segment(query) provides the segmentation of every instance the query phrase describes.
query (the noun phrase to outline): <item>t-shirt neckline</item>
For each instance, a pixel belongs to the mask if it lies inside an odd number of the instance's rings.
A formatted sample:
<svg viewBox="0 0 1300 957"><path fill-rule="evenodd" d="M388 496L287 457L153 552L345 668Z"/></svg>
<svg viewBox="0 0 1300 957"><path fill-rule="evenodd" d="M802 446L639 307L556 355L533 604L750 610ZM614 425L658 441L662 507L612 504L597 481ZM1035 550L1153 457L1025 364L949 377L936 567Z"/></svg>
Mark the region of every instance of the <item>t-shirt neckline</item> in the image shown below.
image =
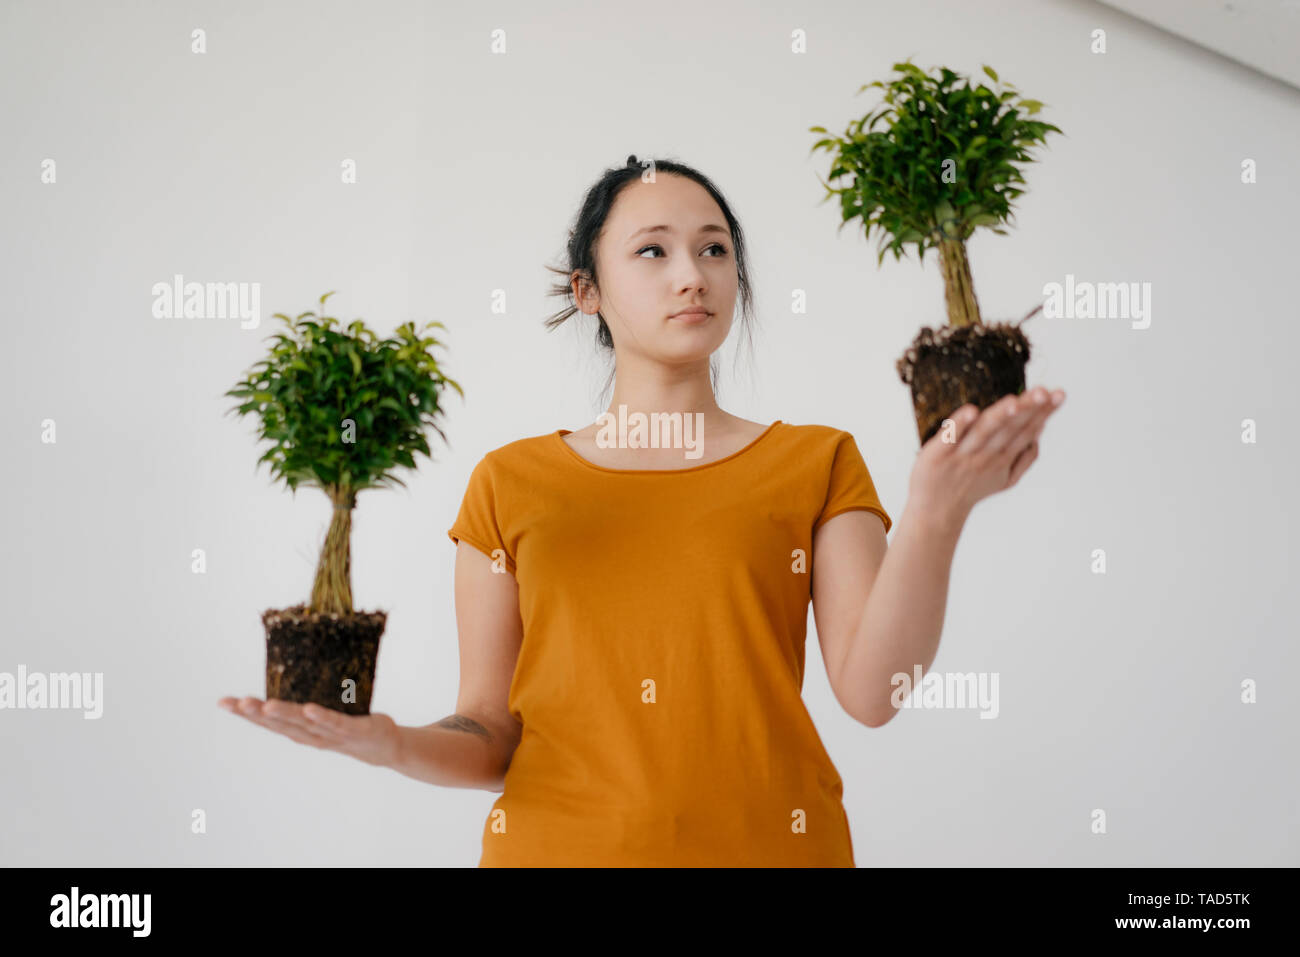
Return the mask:
<svg viewBox="0 0 1300 957"><path fill-rule="evenodd" d="M616 474L659 475L672 475L695 472L724 464L741 456L758 445L781 424L782 420L778 419L770 424L756 437L743 447L732 453L719 459L698 465L680 469L614 469L598 465L582 456L562 439L574 430L558 429L550 434L569 456L588 468L599 471Z"/></svg>

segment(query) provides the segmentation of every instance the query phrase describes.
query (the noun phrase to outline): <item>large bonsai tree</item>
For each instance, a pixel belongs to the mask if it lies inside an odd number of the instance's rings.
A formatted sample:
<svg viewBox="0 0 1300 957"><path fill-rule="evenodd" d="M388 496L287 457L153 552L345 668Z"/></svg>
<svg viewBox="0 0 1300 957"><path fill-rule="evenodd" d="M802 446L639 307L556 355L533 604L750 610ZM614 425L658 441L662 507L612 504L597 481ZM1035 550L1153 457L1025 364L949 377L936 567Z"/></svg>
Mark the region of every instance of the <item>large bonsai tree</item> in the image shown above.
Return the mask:
<svg viewBox="0 0 1300 957"><path fill-rule="evenodd" d="M406 484L392 473L397 466L415 468L414 453L432 458L423 430L430 426L446 441L438 422L440 392L448 385L464 396L459 384L443 375L429 349L444 343L422 333L443 323L430 321L417 332L410 321L399 326L391 338L379 339L359 318L340 331L334 318L305 311L295 319L276 313L289 329L268 338L277 341L268 358L254 364L241 382L224 394L245 401L232 411L241 416L254 411L260 418L260 438L273 442L257 463L268 462L273 477L283 480L294 494L300 485L322 489L335 507L317 566L309 612L348 616L353 612L350 573L351 513L360 490ZM323 314L326 300L333 292L319 297Z"/></svg>
<svg viewBox="0 0 1300 957"><path fill-rule="evenodd" d="M990 89L943 67L936 78L907 61L892 66L899 75L887 84L878 80L861 86L858 93L875 86L884 90L883 107L849 124L843 137L829 136L816 142L811 150L826 149L834 158L827 180L851 177L849 184L835 189L822 180L829 197L840 195L842 226L860 217L867 237L876 226L880 233L878 266L891 249L900 260L905 245L915 243L920 261L929 247L938 248L945 285L945 299L950 326L961 327L981 321L965 244L976 227L988 227L1001 236L1023 180L1017 164L1032 160L1026 148L1044 141L1047 131L1061 132L1056 126L1029 118L1043 107L1040 101L1019 98L1012 84L1002 84L991 66L982 70L999 88ZM817 125L810 132L826 134L826 129Z"/></svg>

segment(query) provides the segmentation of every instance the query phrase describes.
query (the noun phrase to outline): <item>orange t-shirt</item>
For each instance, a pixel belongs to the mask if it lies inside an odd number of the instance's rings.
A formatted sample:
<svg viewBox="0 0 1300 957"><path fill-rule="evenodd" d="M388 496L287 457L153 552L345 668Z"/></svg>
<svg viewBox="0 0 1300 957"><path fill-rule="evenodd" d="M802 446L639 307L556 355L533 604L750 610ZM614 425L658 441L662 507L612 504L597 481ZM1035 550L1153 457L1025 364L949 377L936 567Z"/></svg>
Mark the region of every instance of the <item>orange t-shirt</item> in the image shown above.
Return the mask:
<svg viewBox="0 0 1300 957"><path fill-rule="evenodd" d="M613 470L589 462L563 441L564 429L511 442L486 454L474 469L450 539L469 542L516 576L523 638L508 697L508 709L522 725L522 735L483 830L481 866L855 866L840 777L823 746L802 699L813 533L822 522L849 509L870 509L891 526L852 434L823 425L792 425L777 420L743 449L716 461L675 470Z"/></svg>

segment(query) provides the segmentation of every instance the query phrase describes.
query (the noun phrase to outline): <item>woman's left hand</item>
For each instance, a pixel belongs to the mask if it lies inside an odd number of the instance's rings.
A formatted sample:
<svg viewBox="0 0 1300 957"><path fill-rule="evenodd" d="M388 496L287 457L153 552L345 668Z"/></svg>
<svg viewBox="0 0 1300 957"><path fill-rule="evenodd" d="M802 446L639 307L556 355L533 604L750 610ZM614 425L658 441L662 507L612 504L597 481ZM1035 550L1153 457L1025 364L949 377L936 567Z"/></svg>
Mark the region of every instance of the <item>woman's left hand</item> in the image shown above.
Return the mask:
<svg viewBox="0 0 1300 957"><path fill-rule="evenodd" d="M1038 455L1038 438L1049 416L1064 402L1065 392L1059 389L1052 393L1040 386L1016 395L1005 396L981 412L972 403L961 406L921 448L910 478L908 505L960 527L977 501L1014 486Z"/></svg>

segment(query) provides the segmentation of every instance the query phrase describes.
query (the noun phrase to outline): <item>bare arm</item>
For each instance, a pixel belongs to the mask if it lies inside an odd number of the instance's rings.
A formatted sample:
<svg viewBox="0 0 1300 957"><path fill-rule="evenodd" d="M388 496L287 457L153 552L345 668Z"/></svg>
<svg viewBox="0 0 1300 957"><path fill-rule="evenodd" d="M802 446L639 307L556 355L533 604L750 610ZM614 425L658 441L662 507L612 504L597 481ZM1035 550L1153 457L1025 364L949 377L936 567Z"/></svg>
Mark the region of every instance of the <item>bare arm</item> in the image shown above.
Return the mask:
<svg viewBox="0 0 1300 957"><path fill-rule="evenodd" d="M506 570L494 571L494 561L465 541L458 543L455 570L455 598L460 654L460 681L456 712L429 726L400 727L393 768L403 774L436 785L502 791L505 773L521 737L522 727L508 711L508 696L523 635L516 579Z"/></svg>
<svg viewBox="0 0 1300 957"><path fill-rule="evenodd" d="M217 704L233 713L311 747L336 751L373 765L390 767L407 776L438 785L499 791L523 729L508 711L508 697L522 636L516 579L502 566L495 572L493 561L469 544L458 545L455 570L455 594L460 654L460 682L456 712L429 726L399 726L386 714L351 715L317 705L244 697L222 697Z"/></svg>
<svg viewBox="0 0 1300 957"><path fill-rule="evenodd" d="M893 543L886 546L885 530L878 516L859 510L835 516L819 529L814 543L814 614L830 681L841 706L858 721L870 727L881 727L897 713L890 703L892 675L902 672L911 677L916 663L926 672L935 658L944 620L950 571L961 524L939 522L909 506L899 518Z"/></svg>
<svg viewBox="0 0 1300 957"><path fill-rule="evenodd" d="M925 444L914 467L908 503L898 522L894 542L886 547L883 523L870 512L852 511L831 518L814 535L813 582L814 613L830 682L841 705L852 717L871 727L881 727L895 716L893 675L912 676L917 665L924 675L936 656L945 616L950 572L959 536L972 507L981 499L1013 486L1037 456L1037 440L1047 419L1065 398L1059 390L1051 403L1047 390L1039 387L1017 396L1007 396L982 411L969 404L956 412L948 427Z"/></svg>
<svg viewBox="0 0 1300 957"><path fill-rule="evenodd" d="M434 785L501 791L504 774L514 749L504 734L492 731L480 721L457 712L433 724L424 726L399 726L397 752L392 768L405 775Z"/></svg>

